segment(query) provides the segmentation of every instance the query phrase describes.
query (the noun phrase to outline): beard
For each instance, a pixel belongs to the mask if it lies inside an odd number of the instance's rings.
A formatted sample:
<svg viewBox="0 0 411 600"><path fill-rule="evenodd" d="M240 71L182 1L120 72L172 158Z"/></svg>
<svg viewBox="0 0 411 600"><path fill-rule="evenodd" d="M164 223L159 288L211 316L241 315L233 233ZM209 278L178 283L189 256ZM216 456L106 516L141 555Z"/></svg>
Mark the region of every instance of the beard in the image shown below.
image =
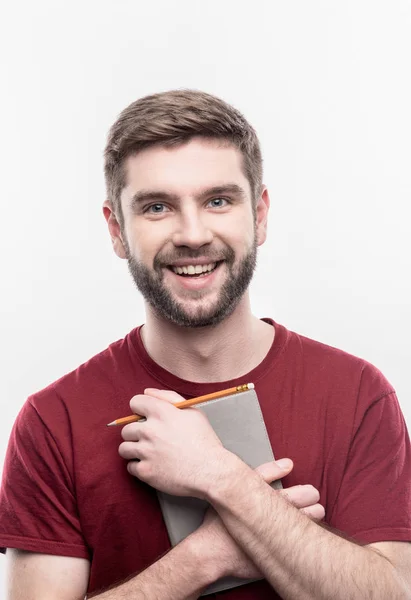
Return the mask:
<svg viewBox="0 0 411 600"><path fill-rule="evenodd" d="M177 249L171 254L163 255L159 254L155 257L152 270L148 268L132 256L128 248L126 248L129 271L137 287L147 302L159 316L168 320L179 326L190 328L197 328L217 325L232 313L236 308L249 285L256 267L257 249L256 239L254 238L253 246L235 267L235 253L231 248L227 247L214 256L205 254L203 250L197 252L186 248ZM221 288L216 301L207 306L203 305L194 310L189 311L184 308L184 304L175 299L170 291L164 284L164 268L179 259L196 258L205 255L210 263L223 260L228 272L226 280ZM194 300L200 300L202 296L206 295L207 290L189 291L187 298Z"/></svg>

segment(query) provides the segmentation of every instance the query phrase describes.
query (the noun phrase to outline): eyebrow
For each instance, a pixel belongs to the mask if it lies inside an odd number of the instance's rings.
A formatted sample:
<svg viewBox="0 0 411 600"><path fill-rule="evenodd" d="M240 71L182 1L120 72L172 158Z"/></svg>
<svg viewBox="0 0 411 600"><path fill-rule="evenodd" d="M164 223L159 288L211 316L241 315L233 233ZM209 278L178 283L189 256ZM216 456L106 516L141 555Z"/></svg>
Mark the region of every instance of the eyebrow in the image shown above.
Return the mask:
<svg viewBox="0 0 411 600"><path fill-rule="evenodd" d="M144 202L157 201L172 201L177 202L181 199L179 195L161 190L140 190L133 195L130 201L130 207L136 207ZM196 197L197 200L203 200L208 197L214 195L233 194L245 199L246 197L246 193L244 189L238 185L233 183L228 184L218 185L206 189L200 192Z"/></svg>

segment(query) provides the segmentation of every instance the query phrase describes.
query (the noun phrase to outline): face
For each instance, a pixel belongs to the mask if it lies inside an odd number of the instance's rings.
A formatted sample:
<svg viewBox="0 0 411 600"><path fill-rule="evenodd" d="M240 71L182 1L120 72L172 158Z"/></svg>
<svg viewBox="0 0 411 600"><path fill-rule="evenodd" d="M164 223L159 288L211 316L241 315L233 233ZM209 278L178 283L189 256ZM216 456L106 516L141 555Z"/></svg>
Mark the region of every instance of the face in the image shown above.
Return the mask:
<svg viewBox="0 0 411 600"><path fill-rule="evenodd" d="M235 147L212 140L194 139L183 145L171 147L151 147L126 160L127 186L122 190L121 201L124 223L121 229L107 202L105 210L115 250L119 256L127 259L130 273L149 306L161 317L183 327L202 327L216 325L234 311L248 287L256 264L257 246L265 241L268 194L264 191L253 213L250 185L242 170L241 154Z"/></svg>

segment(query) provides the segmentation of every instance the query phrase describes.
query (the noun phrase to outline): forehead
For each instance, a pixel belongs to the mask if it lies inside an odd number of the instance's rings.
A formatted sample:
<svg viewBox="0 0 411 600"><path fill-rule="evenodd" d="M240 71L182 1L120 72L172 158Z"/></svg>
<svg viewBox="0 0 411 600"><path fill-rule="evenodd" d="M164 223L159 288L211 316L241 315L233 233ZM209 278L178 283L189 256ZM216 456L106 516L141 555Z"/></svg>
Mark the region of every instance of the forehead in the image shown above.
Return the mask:
<svg viewBox="0 0 411 600"><path fill-rule="evenodd" d="M188 142L177 146L154 146L146 149L133 156L128 157L125 163L126 179L126 185L121 194L127 197L134 194L139 190L161 190L181 196L194 194L203 189L224 184L228 182L237 184L250 194L250 189L248 181L243 172L243 162L241 152L231 144L213 140L194 138Z"/></svg>

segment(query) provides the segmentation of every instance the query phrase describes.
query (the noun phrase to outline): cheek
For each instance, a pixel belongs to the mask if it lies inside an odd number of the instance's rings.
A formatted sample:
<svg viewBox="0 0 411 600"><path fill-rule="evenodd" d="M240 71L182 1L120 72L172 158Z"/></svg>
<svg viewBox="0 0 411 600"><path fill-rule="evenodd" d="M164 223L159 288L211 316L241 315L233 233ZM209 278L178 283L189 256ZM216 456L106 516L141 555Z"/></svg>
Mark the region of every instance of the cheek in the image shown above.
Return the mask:
<svg viewBox="0 0 411 600"><path fill-rule="evenodd" d="M244 220L239 219L232 222L224 227L216 234L222 241L233 249L236 254L243 254L249 251L253 247L255 235L254 225L252 221L248 222L245 218Z"/></svg>
<svg viewBox="0 0 411 600"><path fill-rule="evenodd" d="M162 235L159 227L154 228L147 226L129 227L127 232L127 236L130 252L134 258L144 263L151 263L156 255L162 248L164 245L165 239L164 235Z"/></svg>

